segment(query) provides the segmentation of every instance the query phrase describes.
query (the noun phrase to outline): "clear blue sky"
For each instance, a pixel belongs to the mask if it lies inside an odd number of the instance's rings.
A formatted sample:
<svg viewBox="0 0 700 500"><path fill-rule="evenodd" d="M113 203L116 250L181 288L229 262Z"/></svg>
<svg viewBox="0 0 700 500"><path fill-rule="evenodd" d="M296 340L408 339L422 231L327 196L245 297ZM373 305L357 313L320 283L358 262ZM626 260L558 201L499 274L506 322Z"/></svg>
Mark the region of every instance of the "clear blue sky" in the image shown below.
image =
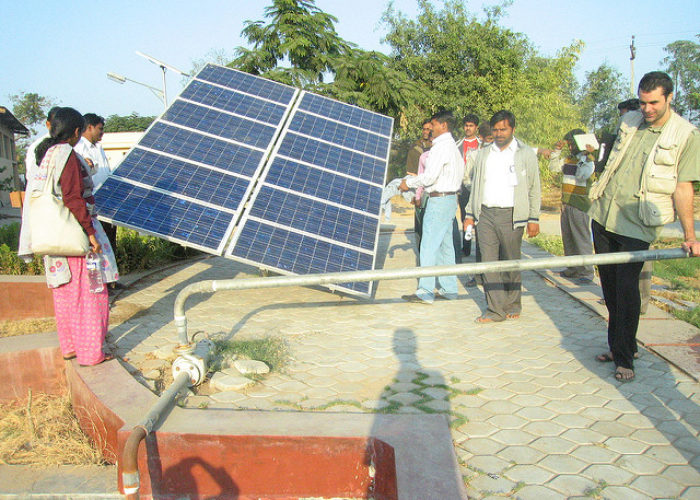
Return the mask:
<svg viewBox="0 0 700 500"><path fill-rule="evenodd" d="M239 35L245 21L262 19L267 0L167 0L123 0L108 2L76 0L59 2L40 0L0 0L3 21L0 33L0 105L10 106L9 95L25 91L52 97L59 104L72 106L84 113L95 112L102 115L138 113L142 115L160 114L163 105L145 88L129 82L119 85L107 79L106 72L113 72L161 88L161 69L134 53L137 49L188 72L193 63L213 50L225 50L231 55L234 48L245 43ZM678 39L693 39L700 31L698 0L669 0L662 2L647 0L590 0L585 2L538 0L516 0L501 23L505 26L525 34L543 55L552 55L575 39L581 39L587 44L577 68L579 79L605 61L629 77L629 46L632 35L636 35L637 57L635 64L636 80L647 71L660 69L664 46ZM337 30L341 36L363 48L388 52L390 48L380 43L386 31L379 19L387 4L386 0L317 0L318 7L338 18ZM415 0L395 0L394 8L414 18L417 9ZM168 93L171 101L182 88L182 77L168 72ZM487 1L469 1L466 6L481 17L482 6L494 3Z"/></svg>

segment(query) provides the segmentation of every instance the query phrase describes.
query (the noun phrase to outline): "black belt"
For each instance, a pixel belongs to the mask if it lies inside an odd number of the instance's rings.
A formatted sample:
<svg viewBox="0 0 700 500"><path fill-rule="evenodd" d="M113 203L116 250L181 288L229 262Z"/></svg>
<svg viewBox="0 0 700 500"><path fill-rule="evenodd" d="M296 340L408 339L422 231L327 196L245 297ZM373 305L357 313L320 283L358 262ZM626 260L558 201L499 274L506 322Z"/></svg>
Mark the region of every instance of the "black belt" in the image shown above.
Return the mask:
<svg viewBox="0 0 700 500"><path fill-rule="evenodd" d="M458 193L455 191L451 191L453 192L430 192L429 195L431 197L442 197L446 196L455 195Z"/></svg>

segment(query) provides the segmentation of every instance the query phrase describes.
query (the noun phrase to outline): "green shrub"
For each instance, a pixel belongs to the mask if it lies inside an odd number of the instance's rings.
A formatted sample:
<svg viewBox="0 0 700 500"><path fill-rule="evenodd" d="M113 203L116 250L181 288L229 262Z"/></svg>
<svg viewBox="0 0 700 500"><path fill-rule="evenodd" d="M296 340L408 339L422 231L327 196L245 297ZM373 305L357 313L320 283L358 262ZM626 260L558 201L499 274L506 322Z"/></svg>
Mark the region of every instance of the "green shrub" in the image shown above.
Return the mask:
<svg viewBox="0 0 700 500"><path fill-rule="evenodd" d="M540 234L533 238L529 238L527 241L539 247L553 255L558 256L563 256L564 254L563 244L561 236L555 235Z"/></svg>
<svg viewBox="0 0 700 500"><path fill-rule="evenodd" d="M195 250L185 248L177 244L152 236L140 236L137 231L120 228L118 229L117 244L117 260L120 273L127 274L132 272L146 270L174 261L185 259L201 253ZM42 258L36 257L29 263L24 263L17 255L20 226L19 222L0 227L0 274L19 275L40 275L44 273Z"/></svg>

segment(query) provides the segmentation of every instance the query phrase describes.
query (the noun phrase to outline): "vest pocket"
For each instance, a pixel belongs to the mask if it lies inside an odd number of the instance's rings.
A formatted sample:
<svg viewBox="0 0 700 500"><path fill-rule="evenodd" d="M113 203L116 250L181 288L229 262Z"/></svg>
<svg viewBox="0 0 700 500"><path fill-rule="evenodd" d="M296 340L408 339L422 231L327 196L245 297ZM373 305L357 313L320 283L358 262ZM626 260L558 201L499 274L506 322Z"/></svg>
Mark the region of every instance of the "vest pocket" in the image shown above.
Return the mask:
<svg viewBox="0 0 700 500"><path fill-rule="evenodd" d="M645 192L641 197L639 204L639 214L640 218L645 225L652 226L660 226L675 221L675 212L672 197L667 194L662 194L650 192Z"/></svg>

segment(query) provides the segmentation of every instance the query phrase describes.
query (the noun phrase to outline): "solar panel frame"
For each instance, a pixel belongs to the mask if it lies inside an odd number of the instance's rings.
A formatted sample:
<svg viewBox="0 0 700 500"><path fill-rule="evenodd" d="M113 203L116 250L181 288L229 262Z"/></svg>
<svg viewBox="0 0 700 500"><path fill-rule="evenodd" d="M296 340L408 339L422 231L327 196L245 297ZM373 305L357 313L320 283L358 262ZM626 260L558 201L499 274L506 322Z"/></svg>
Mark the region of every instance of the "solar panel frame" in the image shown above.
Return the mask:
<svg viewBox="0 0 700 500"><path fill-rule="evenodd" d="M108 186L120 181L135 187L148 190L207 209L212 209L231 215L227 228L216 247L212 247L185 240L174 235L148 230L118 218L115 212L111 216L97 215L100 220L116 224L210 253L223 254L232 233L244 210L244 206L265 166L270 153L276 144L301 90L280 83L274 82L230 68L208 64L193 77L174 101L148 128L139 142L127 155L112 175L113 181ZM180 162L192 166L195 170L204 168L248 182L236 209L214 204L126 177L120 176L120 169L136 151L155 154L170 162ZM166 127L174 133L188 133L200 138L198 145L208 140L213 145L225 145L218 158L223 161L226 147L252 150L260 153L257 163L251 173L236 172L183 156L184 146L190 146L192 142L184 141L180 151L171 152L153 147L151 134ZM271 122L259 114L254 118L234 112L216 108L216 94L207 104L192 100L193 95L208 86L213 94L219 91L219 96L236 94L248 103L261 102L261 108L274 106L284 108L280 116ZM215 134L202 117L217 116L231 123L251 122L260 127L272 128L272 133L264 144L251 144L242 140ZM197 106L203 113L199 121L210 129L201 130L177 122L176 109ZM96 199L100 200L100 188L96 192ZM225 82L233 83L235 87L226 87ZM231 129L220 130L230 134ZM148 148L141 143L150 143ZM239 126L239 134L244 133Z"/></svg>
<svg viewBox="0 0 700 500"><path fill-rule="evenodd" d="M365 269L372 269L376 266L377 249L380 227L380 194L384 184L390 152L393 119L376 113L310 93L302 91L288 117L284 130L280 133L276 144L252 194L245 212L239 221L224 255L229 258L278 273L292 275L299 273L260 261L265 257L257 260L234 255L238 244L250 225L264 224L268 229L267 233L272 234L279 231L293 233L301 238L312 238L322 246L328 244L358 252L357 261L363 260L360 254L371 256L371 265L367 265ZM345 126L360 130L357 125L348 125L331 116L325 116L304 108L305 99L308 95L316 105L321 100L327 101L333 109L341 106L343 110L355 115L363 115L371 118L380 117L377 121L384 121L385 134L363 130L372 135L381 135L386 141L386 147L383 156L376 156L377 148L370 148L371 152L362 152L346 146L336 146L345 151L361 156L373 157L381 161L376 163L375 168L381 167L381 177L368 171L371 180L351 176L340 168L335 169L282 155L280 151L289 135L299 135L312 141L333 145L322 138L309 136L294 130L295 120L299 113L309 114L320 117L331 122L333 126ZM253 214L263 191L268 188L276 189L284 193L292 193L309 200L319 201L328 205L358 214L370 215L376 222L373 235L371 252L364 248L307 232L303 230L256 217ZM281 159L302 165L308 165L322 172L345 177L378 189L376 208L371 213L366 210L345 206L291 189L268 184L267 180L277 159ZM373 284L365 282L329 285L328 288L362 296L371 296ZM252 243L249 253L254 253ZM354 268L344 270L358 270Z"/></svg>

